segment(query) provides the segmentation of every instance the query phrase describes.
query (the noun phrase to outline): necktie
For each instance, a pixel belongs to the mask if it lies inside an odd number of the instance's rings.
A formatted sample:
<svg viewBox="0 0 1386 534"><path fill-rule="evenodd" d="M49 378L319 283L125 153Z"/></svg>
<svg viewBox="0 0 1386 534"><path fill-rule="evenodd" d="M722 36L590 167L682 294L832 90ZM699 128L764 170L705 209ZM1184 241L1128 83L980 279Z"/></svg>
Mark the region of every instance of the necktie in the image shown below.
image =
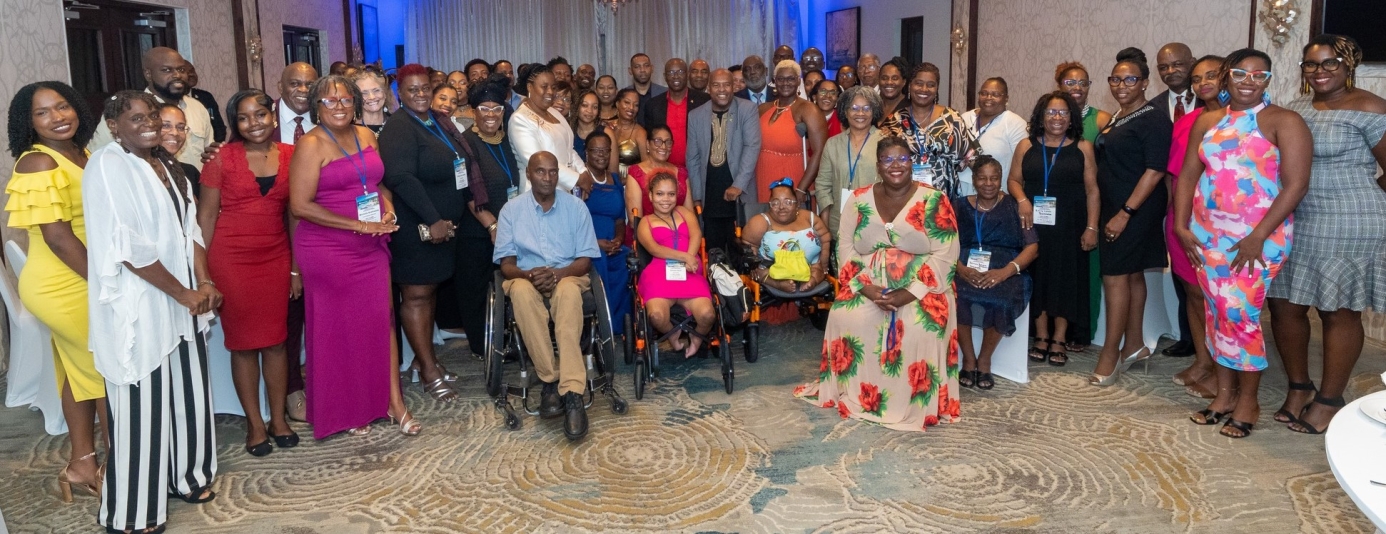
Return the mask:
<svg viewBox="0 0 1386 534"><path fill-rule="evenodd" d="M1186 114L1186 100L1187 96L1183 95L1178 95L1175 97L1176 101L1173 118L1176 122Z"/></svg>
<svg viewBox="0 0 1386 534"><path fill-rule="evenodd" d="M302 123L304 118L300 116L294 118L295 128L293 134L293 139L294 145L305 133Z"/></svg>
<svg viewBox="0 0 1386 534"><path fill-rule="evenodd" d="M753 98L754 102L758 105L764 103L763 96L761 93L753 93Z"/></svg>

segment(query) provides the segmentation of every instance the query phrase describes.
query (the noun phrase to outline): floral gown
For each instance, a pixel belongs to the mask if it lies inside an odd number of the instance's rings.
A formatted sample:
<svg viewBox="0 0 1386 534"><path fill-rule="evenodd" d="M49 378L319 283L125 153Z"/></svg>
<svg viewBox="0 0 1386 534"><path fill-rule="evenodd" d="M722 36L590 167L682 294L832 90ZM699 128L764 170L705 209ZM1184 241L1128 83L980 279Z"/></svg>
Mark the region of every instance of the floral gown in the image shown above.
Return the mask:
<svg viewBox="0 0 1386 534"><path fill-rule="evenodd" d="M854 191L842 215L838 254L842 265L839 275L841 285L827 323L817 381L797 387L794 394L821 407L838 409L840 415L877 423L892 429L920 431L931 425L959 421L957 340L953 281L958 250L957 227L953 208L943 192L921 185L892 222L883 221L878 213L871 185ZM911 291L918 299L893 313L881 310L860 293L868 285Z"/></svg>

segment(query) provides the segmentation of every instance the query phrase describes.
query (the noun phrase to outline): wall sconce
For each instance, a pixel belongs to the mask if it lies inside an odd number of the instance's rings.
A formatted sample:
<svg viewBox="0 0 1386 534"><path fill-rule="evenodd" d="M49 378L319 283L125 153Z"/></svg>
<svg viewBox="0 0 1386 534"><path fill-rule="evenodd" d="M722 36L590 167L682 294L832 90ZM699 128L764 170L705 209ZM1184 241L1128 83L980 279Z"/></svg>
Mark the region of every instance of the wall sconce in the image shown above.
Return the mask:
<svg viewBox="0 0 1386 534"><path fill-rule="evenodd" d="M1288 42L1291 29L1297 19L1299 12L1295 0L1264 0L1265 6L1259 14L1265 28L1271 33L1270 38L1276 47L1281 47Z"/></svg>
<svg viewBox="0 0 1386 534"><path fill-rule="evenodd" d="M246 48L248 61L253 65L259 65L263 58L263 46L262 41L258 33L253 33L247 40Z"/></svg>
<svg viewBox="0 0 1386 534"><path fill-rule="evenodd" d="M967 43L967 38L966 33L962 26L958 25L951 31L951 42L954 53L961 56L966 49Z"/></svg>

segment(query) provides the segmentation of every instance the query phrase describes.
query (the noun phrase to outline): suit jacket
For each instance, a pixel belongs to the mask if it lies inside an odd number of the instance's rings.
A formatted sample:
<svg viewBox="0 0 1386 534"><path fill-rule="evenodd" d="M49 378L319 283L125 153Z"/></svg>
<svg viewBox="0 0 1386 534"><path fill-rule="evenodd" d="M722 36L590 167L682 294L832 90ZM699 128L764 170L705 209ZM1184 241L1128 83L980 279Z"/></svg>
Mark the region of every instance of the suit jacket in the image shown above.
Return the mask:
<svg viewBox="0 0 1386 534"><path fill-rule="evenodd" d="M735 97L751 101L750 91L747 87L733 94ZM767 85L763 90L765 94L765 101L767 102L774 98L774 96L769 85Z"/></svg>
<svg viewBox="0 0 1386 534"><path fill-rule="evenodd" d="M732 121L728 129L727 150L727 162L733 175L733 185L742 191L741 200L748 204L758 203L758 193L755 189L755 167L761 147L761 136L757 106L747 99L733 98L728 112ZM703 201L705 194L708 161L712 142L712 105L708 104L690 110L688 121L688 144L686 165L689 173L689 188L695 201ZM721 191L712 193L720 195Z"/></svg>
<svg viewBox="0 0 1386 534"><path fill-rule="evenodd" d="M1150 100L1151 105L1162 113L1165 117L1170 118L1173 122L1172 111L1169 102L1170 91L1168 89L1160 93ZM1194 96L1194 108L1196 109L1204 107L1202 100Z"/></svg>
<svg viewBox="0 0 1386 534"><path fill-rule="evenodd" d="M667 92L667 87L657 84L652 81L649 89L645 94L641 95L637 92L639 98L637 111L635 119L637 123L644 127L646 126L644 122L645 112L651 100ZM634 85L628 87L628 89L637 89Z"/></svg>
<svg viewBox="0 0 1386 534"><path fill-rule="evenodd" d="M670 93L666 92L650 99L643 110L643 119L641 123L647 130L655 126L668 126L667 118L669 98ZM710 101L710 97L707 93L690 89L687 94L688 108L690 114L695 109Z"/></svg>

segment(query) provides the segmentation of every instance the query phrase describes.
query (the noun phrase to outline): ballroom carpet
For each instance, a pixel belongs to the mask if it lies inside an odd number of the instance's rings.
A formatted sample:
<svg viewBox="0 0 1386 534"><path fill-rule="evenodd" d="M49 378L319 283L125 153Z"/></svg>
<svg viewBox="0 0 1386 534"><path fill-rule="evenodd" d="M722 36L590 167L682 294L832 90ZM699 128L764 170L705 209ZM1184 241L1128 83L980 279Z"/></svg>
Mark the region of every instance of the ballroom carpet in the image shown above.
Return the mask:
<svg viewBox="0 0 1386 534"><path fill-rule="evenodd" d="M450 341L443 361L463 375L462 399L452 404L435 403L416 386L406 389L413 412L427 425L419 438L405 438L381 421L367 438L344 435L313 443L307 426L297 426L305 444L258 459L244 453L241 418L218 417L220 471L217 500L201 506L172 501L169 532L223 533L514 532L1135 532L1373 532L1329 472L1321 438L1296 434L1270 420L1284 393L1283 373L1274 367L1261 390L1262 415L1253 437L1235 441L1187 421L1187 414L1205 406L1167 378L1189 360L1156 356L1148 374L1123 375L1116 387L1096 388L1084 383L1096 354L1077 355L1068 367L1032 366L1029 385L1000 380L992 392L964 391L961 423L906 434L839 418L835 410L817 408L791 397L793 386L816 372L820 333L802 322L770 329L758 364L737 363L736 393L726 395L714 360L665 363L659 383L640 401L635 401L628 368L621 365L618 385L632 407L627 415L616 415L600 396L591 409L591 432L583 442L568 444L558 421L525 417L520 431L506 431L479 384L480 365L461 355L462 342ZM0 410L0 472L7 473L0 504L11 533L95 532L96 499L79 497L73 505L62 505L55 480L65 457L62 438L44 435L39 415L22 409ZM1349 390L1349 400L1383 388L1378 376L1386 367L1383 345L1369 343Z"/></svg>

